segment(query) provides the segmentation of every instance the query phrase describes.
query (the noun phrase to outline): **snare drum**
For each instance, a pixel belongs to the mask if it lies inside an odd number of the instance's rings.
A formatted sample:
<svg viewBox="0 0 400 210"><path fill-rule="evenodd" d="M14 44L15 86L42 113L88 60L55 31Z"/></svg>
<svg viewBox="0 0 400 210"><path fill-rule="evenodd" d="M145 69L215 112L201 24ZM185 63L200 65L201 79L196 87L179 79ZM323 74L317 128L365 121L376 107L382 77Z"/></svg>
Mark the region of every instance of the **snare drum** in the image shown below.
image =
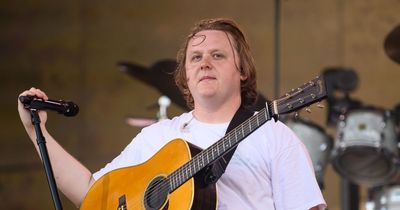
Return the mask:
<svg viewBox="0 0 400 210"><path fill-rule="evenodd" d="M323 189L323 180L330 153L333 145L333 141L331 137L327 134L325 132L321 127L313 123L303 120L298 119L296 120L290 120L284 123L293 130L306 147L310 155L313 165L316 177L319 184Z"/></svg>
<svg viewBox="0 0 400 210"><path fill-rule="evenodd" d="M398 170L397 166L398 160L398 142L393 119L388 112L379 109L365 108L351 111L338 123L336 140L332 154L332 163L336 171L341 175L358 184L365 184L368 186L375 186L387 183L397 174Z"/></svg>

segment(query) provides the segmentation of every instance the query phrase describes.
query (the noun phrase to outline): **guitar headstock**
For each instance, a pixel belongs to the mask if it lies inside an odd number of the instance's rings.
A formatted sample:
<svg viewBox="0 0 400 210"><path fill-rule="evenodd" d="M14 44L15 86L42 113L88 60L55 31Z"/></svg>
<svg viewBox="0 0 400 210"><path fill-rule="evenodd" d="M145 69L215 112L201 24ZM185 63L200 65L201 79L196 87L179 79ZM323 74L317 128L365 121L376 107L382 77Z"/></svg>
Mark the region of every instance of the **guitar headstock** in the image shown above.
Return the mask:
<svg viewBox="0 0 400 210"><path fill-rule="evenodd" d="M300 109L316 102L320 101L326 97L327 93L324 79L317 76L316 78L304 84L296 89L293 89L284 96L277 99L272 102L272 112L274 116L278 116L282 114L286 114Z"/></svg>

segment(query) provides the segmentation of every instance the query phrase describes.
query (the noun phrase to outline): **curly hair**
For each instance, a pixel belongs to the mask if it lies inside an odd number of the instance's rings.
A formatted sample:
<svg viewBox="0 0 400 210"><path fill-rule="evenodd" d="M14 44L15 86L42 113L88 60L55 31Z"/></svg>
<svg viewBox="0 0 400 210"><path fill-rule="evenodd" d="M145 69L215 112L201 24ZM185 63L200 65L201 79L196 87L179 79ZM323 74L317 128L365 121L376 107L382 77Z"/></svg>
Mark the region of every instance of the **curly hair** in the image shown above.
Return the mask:
<svg viewBox="0 0 400 210"><path fill-rule="evenodd" d="M189 41L200 31L209 30L216 30L228 33L235 39L233 44L240 60L239 67L240 73L247 78L241 82L241 95L242 105L246 107L253 105L255 102L257 97L256 82L256 71L253 57L252 57L249 46L244 35L235 22L231 20L222 18L215 19L207 19L199 21L192 29L177 54L177 68L174 75L176 84L181 91L189 108L194 109L194 100L188 87L187 81L185 64L186 60L186 53Z"/></svg>

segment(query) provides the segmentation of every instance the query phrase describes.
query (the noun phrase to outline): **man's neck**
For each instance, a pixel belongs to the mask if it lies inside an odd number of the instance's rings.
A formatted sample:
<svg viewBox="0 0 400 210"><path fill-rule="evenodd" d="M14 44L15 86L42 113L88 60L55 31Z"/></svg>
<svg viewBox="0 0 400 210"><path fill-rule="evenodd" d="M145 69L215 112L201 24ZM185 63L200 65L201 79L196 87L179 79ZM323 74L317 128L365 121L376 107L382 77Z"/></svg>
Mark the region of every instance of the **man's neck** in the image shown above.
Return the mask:
<svg viewBox="0 0 400 210"><path fill-rule="evenodd" d="M239 100L235 100L228 103L228 102L217 105L219 106L215 106L208 104L205 106L195 105L195 108L193 112L194 117L198 120L202 122L209 123L222 123L229 122L233 117L237 110L239 109L241 102L240 97Z"/></svg>

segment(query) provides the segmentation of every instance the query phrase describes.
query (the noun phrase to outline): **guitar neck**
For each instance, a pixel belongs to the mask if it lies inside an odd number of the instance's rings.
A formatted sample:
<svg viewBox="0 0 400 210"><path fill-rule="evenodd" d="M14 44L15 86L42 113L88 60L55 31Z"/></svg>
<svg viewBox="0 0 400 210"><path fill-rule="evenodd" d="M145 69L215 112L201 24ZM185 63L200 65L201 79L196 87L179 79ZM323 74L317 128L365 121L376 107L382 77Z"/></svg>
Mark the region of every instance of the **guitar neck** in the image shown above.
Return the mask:
<svg viewBox="0 0 400 210"><path fill-rule="evenodd" d="M208 148L202 151L195 156L188 162L169 175L167 178L169 185L169 192L173 191L192 177L202 169L209 165L232 149L239 143L258 128L273 117L274 118L281 114L286 114L300 109L323 99L327 96L325 82L322 78L316 77L316 78L291 91L281 98L275 100L271 103L266 103L266 107L242 123L237 127L228 133L222 138Z"/></svg>
<svg viewBox="0 0 400 210"><path fill-rule="evenodd" d="M202 151L195 156L188 162L169 175L167 179L169 181L170 193L191 178L198 172L218 159L227 153L236 146L249 135L266 122L271 119L271 117L267 102L267 106L232 130L228 133L222 138L212 145L206 149Z"/></svg>

